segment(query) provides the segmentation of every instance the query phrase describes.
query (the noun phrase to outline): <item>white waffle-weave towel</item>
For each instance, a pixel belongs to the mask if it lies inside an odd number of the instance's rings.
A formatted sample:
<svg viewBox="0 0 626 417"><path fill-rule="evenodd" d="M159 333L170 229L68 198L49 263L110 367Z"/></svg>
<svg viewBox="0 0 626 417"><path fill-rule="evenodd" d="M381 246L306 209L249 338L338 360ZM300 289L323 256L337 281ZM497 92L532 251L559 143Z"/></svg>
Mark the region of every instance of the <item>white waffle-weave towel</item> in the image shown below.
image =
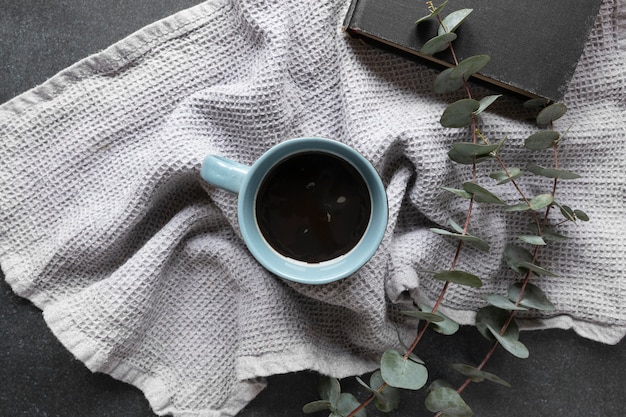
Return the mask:
<svg viewBox="0 0 626 417"><path fill-rule="evenodd" d="M429 87L437 72L349 38L340 28L348 0L231 0L210 0L145 28L108 49L82 61L0 107L0 264L15 292L38 305L56 336L92 370L104 372L142 388L156 413L180 416L218 416L234 414L263 388L262 376L309 368L340 377L372 370L381 351L396 343L396 327L402 326L398 305L417 297L426 302L435 298L442 284L421 271L446 268L453 256L453 243L429 232L430 227L462 219L466 204L440 189L459 186L469 174L448 161L446 154L451 142L466 140L467 131L440 128L438 117L453 97L433 96ZM375 165L387 186L391 220L381 249L361 271L348 279L324 286L297 285L272 277L251 258L237 232L236 197L202 183L198 173L203 156L212 152L248 164L277 142L304 136L331 137L355 147ZM624 42L624 1L606 0L565 98L570 110L558 126L562 131L572 124L560 155L560 166L581 173L584 179L560 183L558 198L587 212L593 221L564 226L562 232L574 238L542 251L541 264L560 275L538 280L558 309L544 316L529 315L521 326L572 328L584 337L615 344L626 333L626 145L626 52ZM524 228L524 216L504 214L498 207L478 206L472 228L493 245L490 254L467 250L458 268L477 272L486 283L479 291L453 286L444 302L444 311L462 323L472 323L473 312L484 303L478 295L503 292L513 278L500 258L508 236ZM536 157L522 148L522 139L536 131L517 98L503 97L485 117L484 131L494 138L510 135L506 159L512 167ZM550 183L530 176L523 183L531 193L549 191ZM500 195L509 202L518 198L508 187ZM475 97L492 93L476 86Z"/></svg>

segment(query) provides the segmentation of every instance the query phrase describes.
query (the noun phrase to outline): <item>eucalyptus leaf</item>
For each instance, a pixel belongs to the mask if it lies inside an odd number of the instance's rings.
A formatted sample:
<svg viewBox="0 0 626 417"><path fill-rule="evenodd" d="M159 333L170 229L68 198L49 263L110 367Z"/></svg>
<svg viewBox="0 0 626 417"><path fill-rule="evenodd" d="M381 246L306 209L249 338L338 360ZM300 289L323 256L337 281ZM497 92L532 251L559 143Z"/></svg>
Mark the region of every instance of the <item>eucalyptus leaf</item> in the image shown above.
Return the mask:
<svg viewBox="0 0 626 417"><path fill-rule="evenodd" d="M525 307L546 311L553 311L557 309L552 302L550 302L545 293L537 286L531 283L527 283L524 289L524 292L519 304ZM522 283L514 283L508 288L507 295L510 300L516 301L519 297L522 287Z"/></svg>
<svg viewBox="0 0 626 417"><path fill-rule="evenodd" d="M444 229L434 228L429 229L434 233L455 238L461 240L470 244L480 250L484 252L488 252L491 246L485 241L477 237L472 235L459 233L455 233L448 231Z"/></svg>
<svg viewBox="0 0 626 417"><path fill-rule="evenodd" d="M448 218L448 223L453 230L460 234L464 233L464 229L461 225L456 222L451 218L449 220Z"/></svg>
<svg viewBox="0 0 626 417"><path fill-rule="evenodd" d="M505 205L504 201L488 190L472 182L465 182L463 185L463 189L467 192L473 195L475 200L480 203L487 203Z"/></svg>
<svg viewBox="0 0 626 417"><path fill-rule="evenodd" d="M541 194L534 197L529 201L529 205L532 210L539 210L552 205L554 201L554 197L550 194Z"/></svg>
<svg viewBox="0 0 626 417"><path fill-rule="evenodd" d="M445 33L454 32L469 15L474 9L460 9L452 12L442 20L438 30L438 34L440 35Z"/></svg>
<svg viewBox="0 0 626 417"><path fill-rule="evenodd" d="M526 203L518 203L520 204L511 205L505 208L505 211L511 212L515 212L524 211L530 210L530 206Z"/></svg>
<svg viewBox="0 0 626 417"><path fill-rule="evenodd" d="M506 262L508 266L516 272L520 273L524 273L525 271L521 266L522 264L531 263L533 259L531 252L524 248L516 245L510 244L506 244L504 252L504 257Z"/></svg>
<svg viewBox="0 0 626 417"><path fill-rule="evenodd" d="M520 268L525 269L531 271L536 274L542 276L546 276L557 277L558 275L534 263L530 262L522 262L519 264Z"/></svg>
<svg viewBox="0 0 626 417"><path fill-rule="evenodd" d="M464 80L457 78L451 78L450 75L454 68L448 68L440 72L435 79L433 83L433 91L438 94L444 94L451 93L458 90L464 86Z"/></svg>
<svg viewBox="0 0 626 417"><path fill-rule="evenodd" d="M480 107L476 110L475 114L477 115L483 112L500 97L503 95L490 95L483 98L479 101L480 105Z"/></svg>
<svg viewBox="0 0 626 417"><path fill-rule="evenodd" d="M548 228L544 228L542 237L547 241L562 241L570 239L568 237L558 233Z"/></svg>
<svg viewBox="0 0 626 417"><path fill-rule="evenodd" d="M554 103L544 108L538 115L536 119L536 123L541 126L547 125L553 121L558 119L564 115L567 111L567 107L562 103Z"/></svg>
<svg viewBox="0 0 626 417"><path fill-rule="evenodd" d="M409 359L416 363L423 365L425 365L425 362L420 358L413 352L410 352L409 355Z"/></svg>
<svg viewBox="0 0 626 417"><path fill-rule="evenodd" d="M560 179L567 180L577 179L581 177L579 174L566 170L547 168L545 168L536 164L530 163L526 167L528 171L529 171L536 175L543 176L549 178L556 178Z"/></svg>
<svg viewBox="0 0 626 417"><path fill-rule="evenodd" d="M480 288L482 285L482 280L477 276L473 274L463 271L459 270L449 270L435 273L433 277L439 280L452 282L457 284L471 287L476 288Z"/></svg>
<svg viewBox="0 0 626 417"><path fill-rule="evenodd" d="M495 172L489 175L489 177L499 182L496 184L501 185L507 183L522 176L524 172L520 168L514 167L509 167L506 172L502 171Z"/></svg>
<svg viewBox="0 0 626 417"><path fill-rule="evenodd" d="M488 329L490 327L497 329L501 329L507 322L511 313L509 311L493 306L486 306L477 311L475 319L477 330L488 340L496 340ZM511 321L505 333L508 334L509 338L517 339L519 336L519 329L515 321Z"/></svg>
<svg viewBox="0 0 626 417"><path fill-rule="evenodd" d="M449 48L451 42L455 40L458 36L454 33L447 33L433 37L429 40L420 48L419 53L423 55L430 56L443 51Z"/></svg>
<svg viewBox="0 0 626 417"><path fill-rule="evenodd" d="M582 221L589 221L590 219L587 214L584 211L577 209L574 210L574 216L575 214L576 218Z"/></svg>
<svg viewBox="0 0 626 417"><path fill-rule="evenodd" d="M358 376L355 377L355 378L360 385L367 390L371 392L375 391L364 381Z"/></svg>
<svg viewBox="0 0 626 417"><path fill-rule="evenodd" d="M402 313L402 314L431 322L439 322L444 321L444 318L436 314L430 313L431 312L412 310L405 310L400 312Z"/></svg>
<svg viewBox="0 0 626 417"><path fill-rule="evenodd" d="M329 401L332 407L336 407L341 391L340 384L338 379L326 376L323 376L320 380L318 388L319 393L322 400Z"/></svg>
<svg viewBox="0 0 626 417"><path fill-rule="evenodd" d="M458 363L449 365L453 369L475 382L481 382L485 380L499 384L510 388L511 386L508 382L499 377L494 374L480 370L472 366L464 364Z"/></svg>
<svg viewBox="0 0 626 417"><path fill-rule="evenodd" d="M451 319L447 316L439 311L438 310L435 314L445 319L439 322L432 322L430 326L434 331L443 335L453 335L458 331L460 327L458 323ZM432 311L432 309L425 305L421 304L419 306L421 310L426 311Z"/></svg>
<svg viewBox="0 0 626 417"><path fill-rule="evenodd" d="M571 221L575 221L577 220L576 216L574 212L569 206L563 205L559 205L560 211L563 216L567 219Z"/></svg>
<svg viewBox="0 0 626 417"><path fill-rule="evenodd" d="M450 75L451 78L463 78L467 80L470 76L478 72L482 69L488 64L490 60L490 56L485 54L480 55L471 56L459 62Z"/></svg>
<svg viewBox="0 0 626 417"><path fill-rule="evenodd" d="M445 0L444 2L433 10L432 10L430 14L423 17L419 19L414 24L418 24L422 22L433 18L437 16L444 8L447 4L449 0Z"/></svg>
<svg viewBox="0 0 626 417"><path fill-rule="evenodd" d="M306 404L303 406L302 411L303 413L308 414L315 413L320 411L329 410L331 409L331 404L329 401L325 400L318 400Z"/></svg>
<svg viewBox="0 0 626 417"><path fill-rule="evenodd" d="M542 131L535 133L530 136L525 140L524 145L527 149L536 150L543 150L548 149L553 147L555 143L559 140L560 136L559 132L548 130L546 131Z"/></svg>
<svg viewBox="0 0 626 417"><path fill-rule="evenodd" d="M445 387L453 389L454 388L452 384L445 380L441 379L436 379L429 385L427 389L427 393L431 392L433 390L441 387Z"/></svg>
<svg viewBox="0 0 626 417"><path fill-rule="evenodd" d="M448 187L442 187L443 190L450 192L458 196L463 198L470 199L472 198L472 195L464 190L457 189Z"/></svg>
<svg viewBox="0 0 626 417"><path fill-rule="evenodd" d="M428 410L434 413L441 412L441 417L469 417L473 416L473 412L469 406L465 402L457 391L452 388L446 387L439 387L431 390L426 397L425 401L425 405Z"/></svg>
<svg viewBox="0 0 626 417"><path fill-rule="evenodd" d="M475 111L480 107L480 103L473 99L461 99L449 105L444 111L440 120L441 125L445 127L456 128L465 127L471 124L473 120Z"/></svg>
<svg viewBox="0 0 626 417"><path fill-rule="evenodd" d="M342 393L339 398L339 400L335 412L341 416L347 416L361 404L354 396L353 394L347 393ZM361 409L354 417L366 417L367 415L365 408Z"/></svg>
<svg viewBox="0 0 626 417"><path fill-rule="evenodd" d="M508 138L508 135L505 135L498 143L498 149L495 151L493 152L498 153L499 151L499 150L503 147L506 142Z"/></svg>
<svg viewBox="0 0 626 417"><path fill-rule="evenodd" d="M520 306L515 305L515 303L506 297L496 294L491 294L484 296L484 299L492 305L498 308L511 311L524 311L528 309L526 307Z"/></svg>
<svg viewBox="0 0 626 417"><path fill-rule="evenodd" d="M505 335L500 335L499 332L492 327L488 325L488 329L500 344L506 350L510 353L519 358L524 359L529 357L529 352L525 345L515 338L510 337L505 332Z"/></svg>
<svg viewBox="0 0 626 417"><path fill-rule="evenodd" d="M519 239L529 244L539 246L544 246L546 245L546 241L544 240L542 236L532 235L522 235L518 237L520 238Z"/></svg>
<svg viewBox="0 0 626 417"><path fill-rule="evenodd" d="M453 161L457 163L467 165L471 165L475 163L477 164L493 158L491 156L479 157L468 156L464 156L460 154L453 148L448 152L448 157Z"/></svg>
<svg viewBox="0 0 626 417"><path fill-rule="evenodd" d="M523 106L528 109L540 109L545 107L549 102L549 100L544 98L534 98L528 100L523 103Z"/></svg>
<svg viewBox="0 0 626 417"><path fill-rule="evenodd" d="M483 144L476 144L469 142L457 142L452 145L452 148L458 152L461 155L468 157L478 157L489 156L499 148L499 144L493 144L489 145Z"/></svg>
<svg viewBox="0 0 626 417"><path fill-rule="evenodd" d="M386 385L379 393L378 390L385 382L382 377L379 369L370 376L370 386L376 398L375 403L376 408L382 412L390 412L398 408L400 400L400 392L397 388Z"/></svg>
<svg viewBox="0 0 626 417"><path fill-rule="evenodd" d="M383 380L390 386L403 389L418 390L426 384L428 377L428 373L427 369L423 364L415 362L409 358L404 358L402 354L394 350L387 350L382 356L380 369Z"/></svg>

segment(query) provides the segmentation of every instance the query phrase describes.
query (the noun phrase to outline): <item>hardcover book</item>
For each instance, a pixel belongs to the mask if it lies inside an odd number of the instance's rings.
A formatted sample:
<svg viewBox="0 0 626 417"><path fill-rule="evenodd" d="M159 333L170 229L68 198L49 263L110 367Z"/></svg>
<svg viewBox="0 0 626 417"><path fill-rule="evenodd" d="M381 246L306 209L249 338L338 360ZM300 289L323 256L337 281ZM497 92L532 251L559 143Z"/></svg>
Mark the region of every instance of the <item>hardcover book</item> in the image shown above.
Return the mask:
<svg viewBox="0 0 626 417"><path fill-rule="evenodd" d="M475 77L529 97L542 97L554 101L561 100L573 75L600 8L600 0L450 0L441 13L442 18L454 11L467 8L474 10L456 31L458 38L452 42L458 61L474 55L489 54L492 60ZM426 2L413 0L353 0L344 22L344 28L350 35L361 38L382 47L394 49L445 67L452 67L453 60L449 50L428 57L418 52L426 42L437 34L438 22L433 19L416 24L417 19L430 13Z"/></svg>

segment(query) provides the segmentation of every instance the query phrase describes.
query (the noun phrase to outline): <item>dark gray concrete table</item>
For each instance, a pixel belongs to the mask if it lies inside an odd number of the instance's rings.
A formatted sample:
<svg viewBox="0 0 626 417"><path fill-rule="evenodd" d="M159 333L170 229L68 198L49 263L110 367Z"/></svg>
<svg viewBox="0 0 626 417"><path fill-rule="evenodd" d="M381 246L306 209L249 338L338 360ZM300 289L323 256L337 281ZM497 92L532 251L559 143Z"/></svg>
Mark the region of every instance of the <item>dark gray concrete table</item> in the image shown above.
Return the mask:
<svg viewBox="0 0 626 417"><path fill-rule="evenodd" d="M532 352L528 360L519 360L505 353L496 354L488 368L513 383L514 390L487 383L472 384L464 396L478 416L526 417L530 416L605 417L622 417L626 415L626 340L615 346L607 346L583 339L568 331L552 330L522 334L522 339ZM48 330L38 309L13 294L1 276L0 282L0 417L103 417L107 416L154 417L141 391L101 374L93 374L67 352ZM0 0L0 102L4 102L38 84L78 60L102 49L149 23L200 2L196 0L125 0L109 1L85 0ZM241 413L241 417L286 416L301 415L300 409L303 404L316 398L317 375L307 372L269 377L269 387ZM430 348L419 354L436 369L442 369L442 376L458 381L453 373L448 374L441 359L477 363L489 346L470 328L464 328L456 338L456 346L450 346L434 334L427 341ZM427 415L422 407L423 394L404 393L400 409L390 415L397 417ZM366 396L352 378L341 383L362 398Z"/></svg>

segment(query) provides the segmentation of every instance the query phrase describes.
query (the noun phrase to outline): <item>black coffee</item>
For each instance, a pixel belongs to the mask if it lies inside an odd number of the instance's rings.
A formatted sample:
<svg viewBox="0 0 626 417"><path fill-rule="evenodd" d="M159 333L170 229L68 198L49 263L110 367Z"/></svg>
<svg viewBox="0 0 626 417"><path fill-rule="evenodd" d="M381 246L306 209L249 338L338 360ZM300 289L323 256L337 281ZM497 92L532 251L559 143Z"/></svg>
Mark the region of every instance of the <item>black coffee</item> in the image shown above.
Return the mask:
<svg viewBox="0 0 626 417"><path fill-rule="evenodd" d="M348 252L356 245L363 235L369 222L371 207L370 195L366 184L359 172L349 163L333 155L322 152L306 152L286 158L270 170L261 184L257 195L255 208L258 225L267 242L279 253L290 258L310 263L317 263L335 258Z"/></svg>

